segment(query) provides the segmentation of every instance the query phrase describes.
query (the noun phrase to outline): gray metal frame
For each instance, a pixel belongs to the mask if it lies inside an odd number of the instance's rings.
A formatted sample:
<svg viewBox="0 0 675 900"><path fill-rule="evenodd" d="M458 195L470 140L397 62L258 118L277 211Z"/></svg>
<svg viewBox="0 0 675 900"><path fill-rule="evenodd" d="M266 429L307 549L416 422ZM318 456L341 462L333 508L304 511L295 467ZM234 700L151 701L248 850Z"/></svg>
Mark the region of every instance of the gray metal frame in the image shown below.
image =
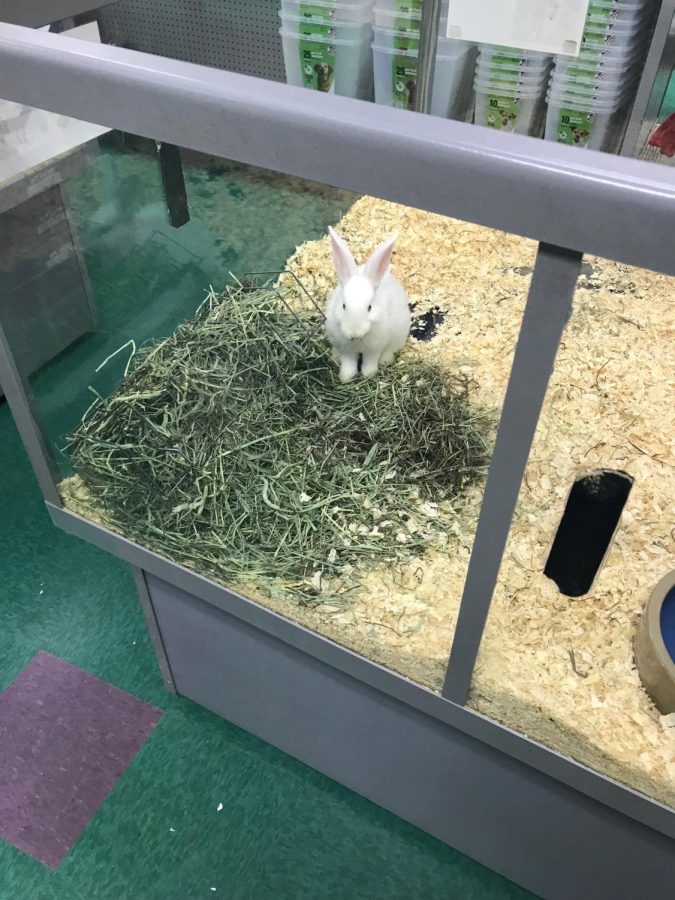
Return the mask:
<svg viewBox="0 0 675 900"><path fill-rule="evenodd" d="M60 476L49 445L38 419L34 406L31 392L17 366L4 330L0 322L0 384L12 412L19 435L28 452L35 475L46 502L61 505L61 501L57 486Z"/></svg>
<svg viewBox="0 0 675 900"><path fill-rule="evenodd" d="M442 9L441 0L426 0L422 9L422 17L420 25L420 41L418 63L418 73L417 88L414 107L416 112L426 112L430 110L435 68L436 47L439 35L440 18Z"/></svg>
<svg viewBox="0 0 675 900"><path fill-rule="evenodd" d="M404 203L538 239L540 246L483 501L443 696L439 696L213 582L64 509L56 487L57 473L26 390L0 334L0 376L55 524L123 558L136 567L141 597L166 681L176 680L177 689L225 714L264 737L525 884L553 896L629 897L620 886L647 884L653 897L664 895L648 869L654 861L662 866L663 885L674 867L675 812L462 706L465 700L513 510L560 337L568 315L583 251L675 275L675 253L662 236L675 233L675 171L642 163L303 90L112 47L84 44L68 38L0 25L0 85L9 99L200 151ZM379 722L401 740L407 726L422 758L428 755L431 781L445 778L440 745L432 751L438 729L451 729L453 748L474 741L462 764L486 775L504 803L509 791L498 787L500 766L505 773L515 760L531 771L533 790L528 799L570 818L570 808L555 785L565 785L582 809L588 798L604 806L589 831L600 843L597 859L617 861L613 895L595 879L593 893L577 894L593 854L572 874L564 874L583 851L569 821L560 832L574 852L552 865L554 830L542 828L539 850L558 879L542 877L542 866L520 852L532 831L521 808L519 817L499 817L498 834L490 832L484 799L468 812L477 816L463 844L456 813L448 813L447 828L440 827L441 810L428 798L412 807L400 778L368 790L368 778L378 780L363 759L356 775L348 746L333 740L330 750L289 739L290 730L306 736L317 698L312 682L297 681L299 671L331 671L337 720L348 723L347 702L360 715L364 753ZM262 659L274 660L280 693L293 684L307 703L307 718L294 706L295 722L280 721L267 701L253 709L243 680L216 687L187 641L181 650L179 596L197 619L211 616L225 642L233 632ZM634 831L638 858L630 859L626 843L616 837L614 816L626 817L654 831ZM391 747L391 772L398 772L411 752ZM501 839L507 851L488 850L485 843ZM549 786L536 781L544 775L551 779Z"/></svg>
<svg viewBox="0 0 675 900"><path fill-rule="evenodd" d="M675 865L672 840L624 815L611 814L605 805L535 770L531 764L506 754L452 722L466 712L433 695L414 697L415 703L373 687L363 679L303 651L150 574L147 583L169 655L177 661L174 670L178 692L194 700L515 881L549 900L671 900Z"/></svg>
<svg viewBox="0 0 675 900"><path fill-rule="evenodd" d="M621 154L625 156L638 157L655 126L675 62L675 0L663 0L652 37L650 47L622 145Z"/></svg>
<svg viewBox="0 0 675 900"><path fill-rule="evenodd" d="M487 618L532 442L562 335L572 310L572 303L582 262L581 253L540 244L504 403L475 536L442 696L464 705L468 695L476 659Z"/></svg>
<svg viewBox="0 0 675 900"><path fill-rule="evenodd" d="M60 506L46 504L54 523L65 531L123 559L138 570L163 581L282 642L303 655L310 656L380 692L383 698L390 697L491 746L505 755L521 762L637 821L675 840L675 816L672 810L582 765L571 760L464 706L455 703L365 658L239 594L224 587Z"/></svg>
<svg viewBox="0 0 675 900"><path fill-rule="evenodd" d="M159 668L162 675L165 687L170 693L176 693L176 687L169 659L166 651L162 634L158 624L154 606L149 593L147 581L147 575L143 570L132 565L131 568L141 607L152 642Z"/></svg>
<svg viewBox="0 0 675 900"><path fill-rule="evenodd" d="M0 27L0 84L6 98L188 148L493 227L555 245L675 275L675 255L668 243L654 237L672 232L675 173L637 161L481 128L476 126L398 110L118 48L6 25Z"/></svg>

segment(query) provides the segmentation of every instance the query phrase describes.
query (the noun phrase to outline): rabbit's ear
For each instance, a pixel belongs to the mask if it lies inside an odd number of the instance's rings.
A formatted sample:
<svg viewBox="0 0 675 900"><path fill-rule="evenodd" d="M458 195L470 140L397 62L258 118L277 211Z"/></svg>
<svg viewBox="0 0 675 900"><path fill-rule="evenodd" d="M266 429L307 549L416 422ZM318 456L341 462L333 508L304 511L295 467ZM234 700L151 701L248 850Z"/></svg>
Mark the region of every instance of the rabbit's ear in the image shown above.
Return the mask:
<svg viewBox="0 0 675 900"><path fill-rule="evenodd" d="M330 237L333 262L339 281L343 284L357 272L357 267L351 252L346 244L336 233L330 225L328 229Z"/></svg>
<svg viewBox="0 0 675 900"><path fill-rule="evenodd" d="M370 280L377 287L388 270L391 260L394 244L398 236L396 233L378 246L365 264L364 273Z"/></svg>

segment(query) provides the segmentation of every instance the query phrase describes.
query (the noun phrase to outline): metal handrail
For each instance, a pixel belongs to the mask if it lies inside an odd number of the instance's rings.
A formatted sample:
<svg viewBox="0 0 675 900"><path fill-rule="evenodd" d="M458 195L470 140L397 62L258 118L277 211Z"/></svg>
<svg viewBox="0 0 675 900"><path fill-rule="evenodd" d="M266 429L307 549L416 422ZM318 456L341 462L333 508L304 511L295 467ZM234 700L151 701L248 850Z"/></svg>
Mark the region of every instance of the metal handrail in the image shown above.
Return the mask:
<svg viewBox="0 0 675 900"><path fill-rule="evenodd" d="M675 275L675 257L668 236L675 234L675 171L632 160L542 141L433 117L324 94L189 63L4 24L0 26L0 92L4 98L231 159L425 209L582 252L590 253Z"/></svg>

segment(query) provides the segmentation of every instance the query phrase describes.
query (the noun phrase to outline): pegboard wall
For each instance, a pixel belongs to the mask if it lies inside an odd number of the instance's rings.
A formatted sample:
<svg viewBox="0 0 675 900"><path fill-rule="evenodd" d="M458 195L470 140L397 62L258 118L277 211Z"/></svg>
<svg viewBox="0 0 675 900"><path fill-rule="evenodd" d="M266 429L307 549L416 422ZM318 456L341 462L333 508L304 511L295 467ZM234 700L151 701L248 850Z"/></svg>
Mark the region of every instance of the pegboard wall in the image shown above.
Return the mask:
<svg viewBox="0 0 675 900"><path fill-rule="evenodd" d="M279 81L286 80L279 28L279 0L121 0L98 11L98 21L102 41L149 53Z"/></svg>

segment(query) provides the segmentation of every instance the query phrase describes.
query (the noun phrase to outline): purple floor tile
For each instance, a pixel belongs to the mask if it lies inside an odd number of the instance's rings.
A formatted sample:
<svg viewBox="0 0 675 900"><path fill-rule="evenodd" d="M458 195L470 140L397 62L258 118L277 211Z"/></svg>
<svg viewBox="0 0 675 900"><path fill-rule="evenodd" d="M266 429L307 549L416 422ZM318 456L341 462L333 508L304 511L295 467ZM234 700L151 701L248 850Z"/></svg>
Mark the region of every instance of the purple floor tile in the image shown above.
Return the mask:
<svg viewBox="0 0 675 900"><path fill-rule="evenodd" d="M161 711L68 663L41 650L0 697L0 837L51 868L55 868L76 840L150 734L162 715Z"/></svg>

